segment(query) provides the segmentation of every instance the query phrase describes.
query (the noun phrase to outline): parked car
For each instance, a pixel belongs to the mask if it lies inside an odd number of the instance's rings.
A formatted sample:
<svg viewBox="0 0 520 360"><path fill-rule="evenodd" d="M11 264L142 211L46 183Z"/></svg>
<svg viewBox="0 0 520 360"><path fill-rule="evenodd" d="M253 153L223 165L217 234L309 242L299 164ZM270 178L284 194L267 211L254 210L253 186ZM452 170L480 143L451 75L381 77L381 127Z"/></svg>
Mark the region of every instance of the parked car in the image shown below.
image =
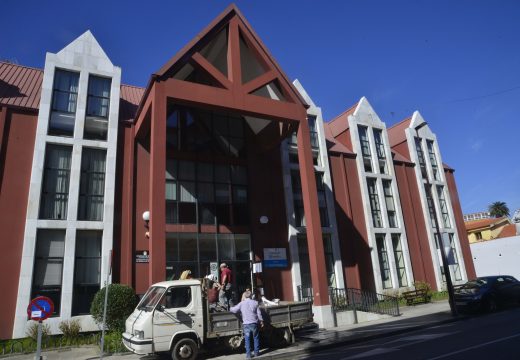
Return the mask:
<svg viewBox="0 0 520 360"><path fill-rule="evenodd" d="M454 294L455 304L459 311L483 311L492 312L503 306L514 304L520 304L520 282L512 276L503 275L497 276L487 276L474 279L455 289Z"/></svg>

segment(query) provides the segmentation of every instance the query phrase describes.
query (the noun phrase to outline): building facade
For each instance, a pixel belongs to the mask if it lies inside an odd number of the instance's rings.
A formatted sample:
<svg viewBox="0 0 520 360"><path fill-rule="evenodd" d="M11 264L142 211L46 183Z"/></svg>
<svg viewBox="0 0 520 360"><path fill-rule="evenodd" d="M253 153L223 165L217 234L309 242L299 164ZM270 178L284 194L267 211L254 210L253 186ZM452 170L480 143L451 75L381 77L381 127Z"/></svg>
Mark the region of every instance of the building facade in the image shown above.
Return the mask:
<svg viewBox="0 0 520 360"><path fill-rule="evenodd" d="M5 292L6 305L0 313L0 338L24 337L28 322L26 309L31 297L46 294L57 306L49 322L54 333L62 319L80 318L83 330L97 329L88 313L92 296L106 281L128 284L142 295L151 283L179 277L181 272L190 269L194 277L204 277L223 261L232 268L236 295L251 283L269 298L293 299L312 294L315 319L321 326L332 326L333 316L328 293L330 287L353 288L393 293L412 287L414 281L427 281L437 290L444 286L436 248L435 233L444 233L457 262L450 269L458 282L475 275L468 245L462 245L463 223L452 169L443 165L435 136L424 124L417 135L412 132L423 122L417 112L408 126L399 125L388 129L365 98L329 123L324 123L321 111L299 82L291 83L239 10L233 4L151 77L146 89L121 84L121 69L113 65L89 31L55 54L47 53L44 71L0 62L0 222L13 233L0 241L9 249L1 254L0 282ZM438 224L432 221L430 206L438 208ZM263 263L262 273L252 274L254 263ZM421 158L416 138L427 155Z"/></svg>

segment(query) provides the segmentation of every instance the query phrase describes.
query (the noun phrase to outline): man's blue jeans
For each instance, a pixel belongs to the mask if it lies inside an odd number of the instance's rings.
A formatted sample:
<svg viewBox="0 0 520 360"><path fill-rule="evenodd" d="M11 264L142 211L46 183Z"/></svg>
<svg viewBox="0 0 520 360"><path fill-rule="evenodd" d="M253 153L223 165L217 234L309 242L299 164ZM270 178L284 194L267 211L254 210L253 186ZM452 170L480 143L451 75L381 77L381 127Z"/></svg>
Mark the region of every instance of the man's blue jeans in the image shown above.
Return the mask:
<svg viewBox="0 0 520 360"><path fill-rule="evenodd" d="M246 357L249 358L251 357L250 338L252 333L253 336L254 344L254 351L255 355L259 355L259 342L260 338L258 326L256 323L252 323L254 324L243 324L243 331L245 339Z"/></svg>

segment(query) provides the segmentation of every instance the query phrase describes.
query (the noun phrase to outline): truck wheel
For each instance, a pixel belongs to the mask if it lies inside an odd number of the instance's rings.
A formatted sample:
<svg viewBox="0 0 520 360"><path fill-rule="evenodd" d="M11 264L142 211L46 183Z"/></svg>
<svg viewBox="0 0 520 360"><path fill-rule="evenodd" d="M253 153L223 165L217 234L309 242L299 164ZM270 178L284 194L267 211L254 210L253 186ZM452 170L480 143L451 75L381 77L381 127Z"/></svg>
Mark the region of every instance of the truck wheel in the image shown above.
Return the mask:
<svg viewBox="0 0 520 360"><path fill-rule="evenodd" d="M175 345L172 351L172 360L193 360L197 358L198 352L198 347L195 341L189 338L185 338L178 341Z"/></svg>

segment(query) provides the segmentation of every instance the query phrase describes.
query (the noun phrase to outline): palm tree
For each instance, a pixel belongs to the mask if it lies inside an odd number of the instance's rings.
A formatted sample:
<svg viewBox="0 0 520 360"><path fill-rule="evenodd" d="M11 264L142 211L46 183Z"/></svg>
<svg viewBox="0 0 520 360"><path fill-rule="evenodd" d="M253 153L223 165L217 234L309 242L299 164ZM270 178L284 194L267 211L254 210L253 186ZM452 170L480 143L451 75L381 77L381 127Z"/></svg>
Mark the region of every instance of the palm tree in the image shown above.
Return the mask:
<svg viewBox="0 0 520 360"><path fill-rule="evenodd" d="M496 218L504 216L509 216L510 211L505 202L498 201L491 204L490 204L488 208L490 215L495 217Z"/></svg>

